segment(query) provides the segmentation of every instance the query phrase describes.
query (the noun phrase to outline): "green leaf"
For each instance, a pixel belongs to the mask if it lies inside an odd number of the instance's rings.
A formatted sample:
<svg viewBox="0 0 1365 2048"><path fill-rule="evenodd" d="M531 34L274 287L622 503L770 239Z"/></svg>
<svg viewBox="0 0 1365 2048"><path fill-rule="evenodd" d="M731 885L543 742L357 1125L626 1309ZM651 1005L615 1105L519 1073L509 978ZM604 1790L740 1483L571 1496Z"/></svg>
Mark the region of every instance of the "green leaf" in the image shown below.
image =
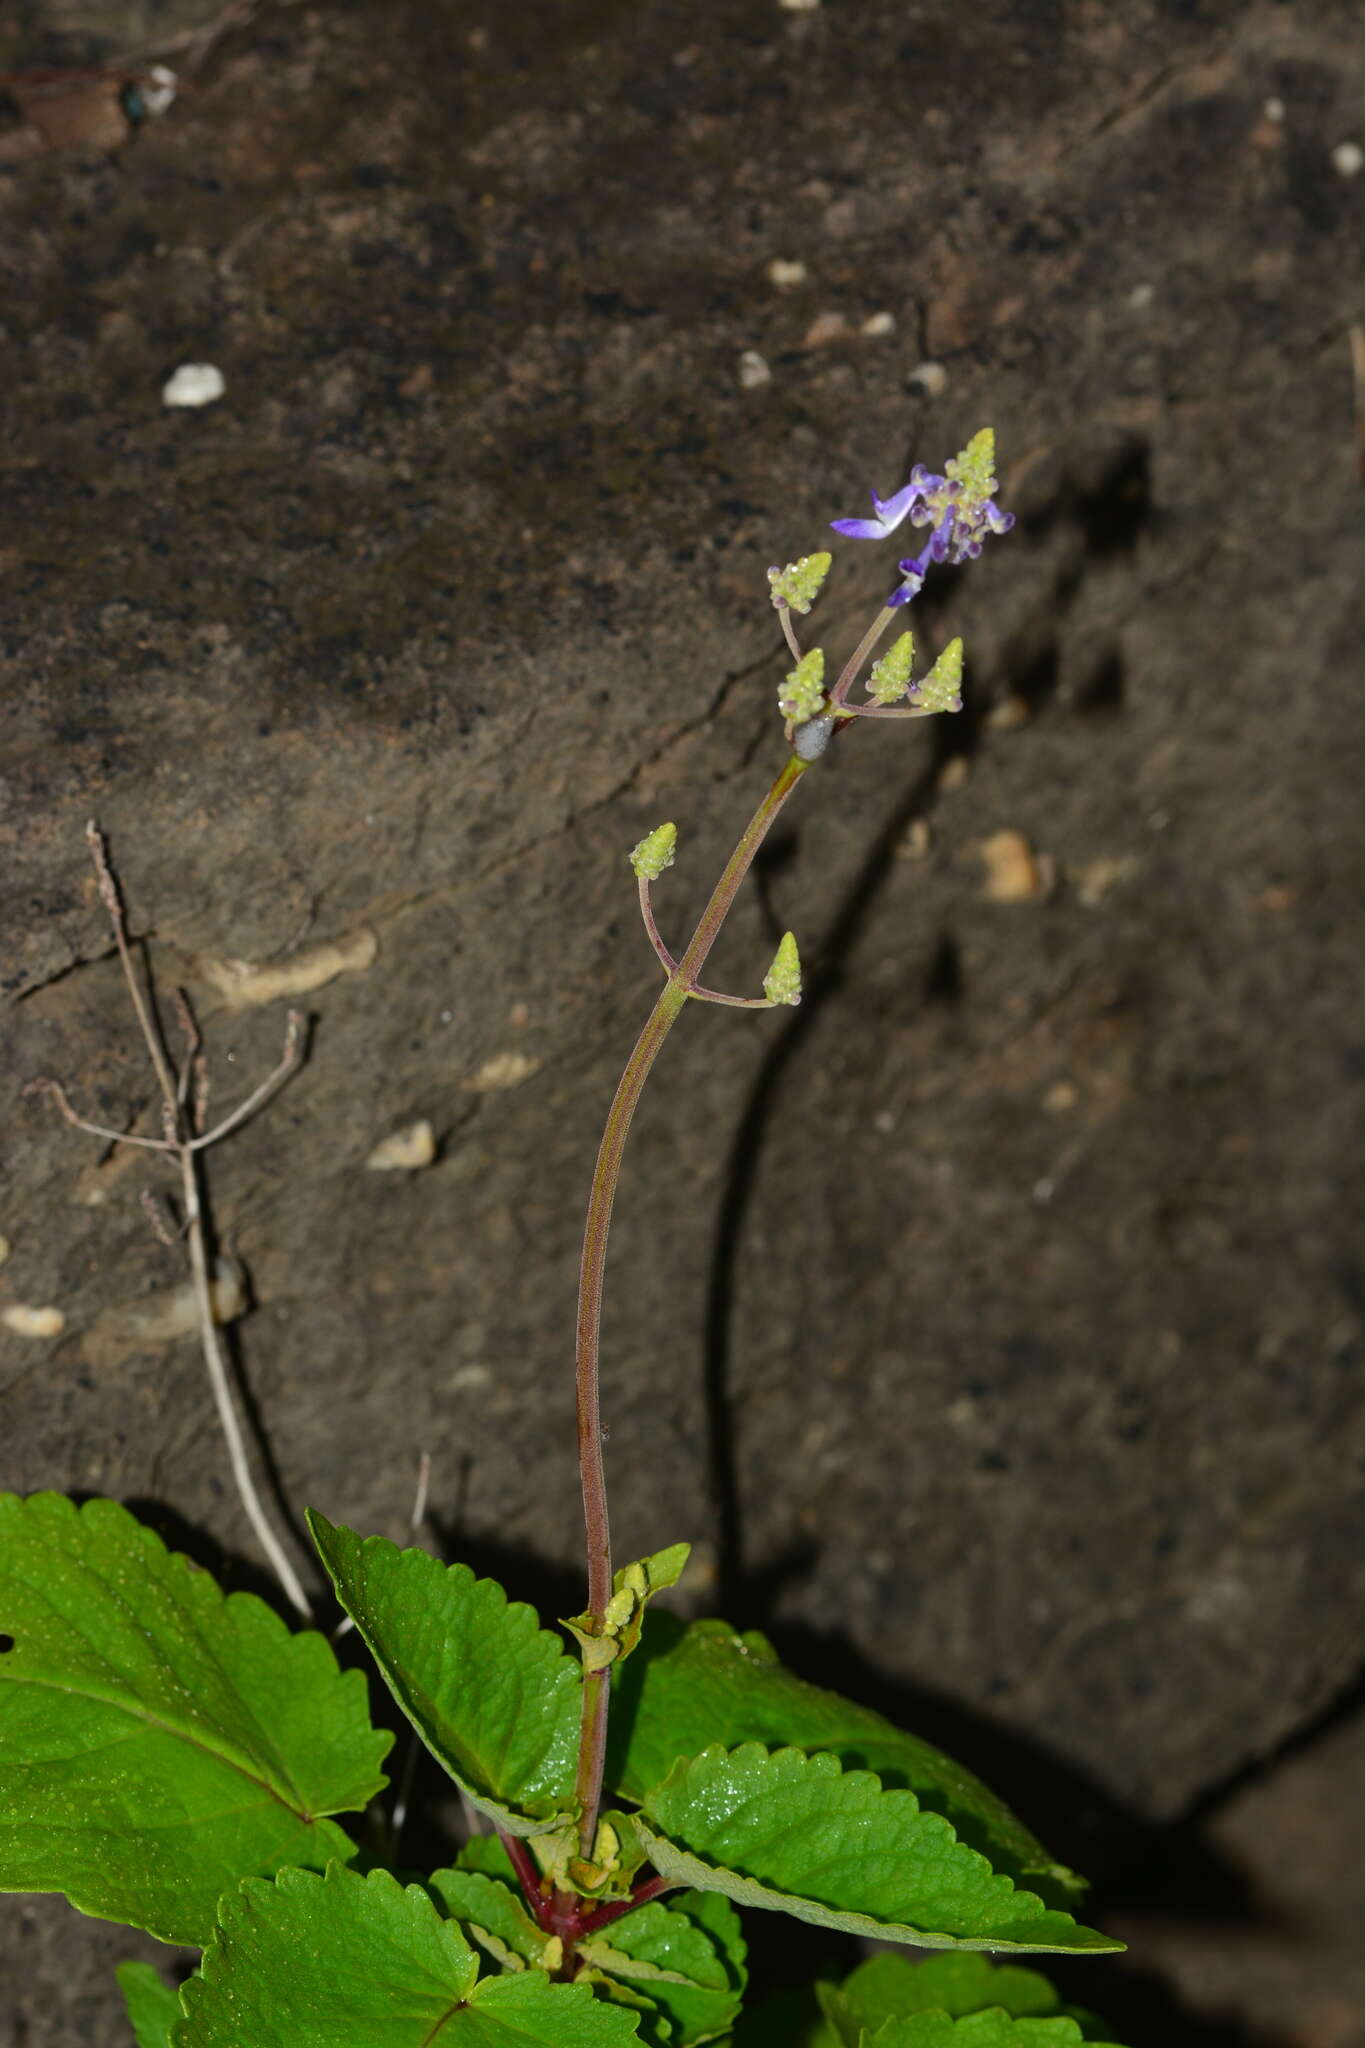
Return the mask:
<svg viewBox="0 0 1365 2048"><path fill-rule="evenodd" d="M645 1623L641 1650L615 1681L608 1764L608 1781L625 1796L638 1802L680 1759L695 1756L710 1743L732 1748L747 1742L833 1753L844 1766L874 1771L886 1789L912 1790L923 1808L944 1815L962 1841L986 1855L992 1867L1042 1895L1049 1904L1068 1905L1085 1890L1084 1881L1058 1863L984 1784L946 1755L868 1709L800 1679L783 1667L762 1637L738 1634L721 1621L704 1621L685 1628L671 1616L653 1613Z"/></svg>
<svg viewBox="0 0 1365 2048"><path fill-rule="evenodd" d="M15 1638L0 1670L0 1890L63 1892L80 1911L141 1927L169 1942L200 1945L212 1932L218 1895L244 1877L354 1855L354 1846L327 1814L362 1808L386 1782L378 1766L392 1738L369 1727L364 1676L340 1673L326 1640L314 1632L292 1635L265 1603L246 1593L225 1597L215 1582L112 1501L93 1501L78 1510L62 1496L41 1493L27 1501L0 1495L0 1631Z"/></svg>
<svg viewBox="0 0 1365 2048"><path fill-rule="evenodd" d="M453 1868L438 1871L425 1881L449 1916L460 1924L462 1931L505 1970L533 1966L549 1969L558 1965L563 1944L554 1942L555 1955L547 1957L551 1942L539 1928L511 1884L469 1869Z"/></svg>
<svg viewBox="0 0 1365 2048"><path fill-rule="evenodd" d="M138 2048L171 2048L171 2028L183 2013L178 1992L167 1984L149 1963L138 1961L129 1961L116 1966L115 1974L124 1998L128 2016Z"/></svg>
<svg viewBox="0 0 1365 2048"><path fill-rule="evenodd" d="M721 1891L742 1904L778 1909L818 1925L930 1947L1104 1951L1123 1947L1022 1890L959 1840L943 1817L922 1810L913 1792L885 1789L868 1771L841 1772L836 1757L784 1749L772 1755L755 1743L728 1753L716 1745L677 1767L643 1800L650 1859L662 1875L700 1889Z"/></svg>
<svg viewBox="0 0 1365 2048"><path fill-rule="evenodd" d="M729 2031L738 2016L746 1978L744 1945L737 1914L719 1894L688 1893L666 1904L655 1901L610 1924L604 1935L580 1943L580 1953L589 1965L647 1995L667 2023L661 2031L646 2016L641 2019L641 2038L660 2045L667 2040L678 2048L715 2039Z"/></svg>
<svg viewBox="0 0 1365 2048"><path fill-rule="evenodd" d="M573 1815L581 1684L579 1665L525 1604L509 1602L502 1588L459 1564L449 1567L419 1548L401 1551L382 1537L361 1538L310 1510L307 1521L342 1604L354 1620L395 1698L429 1748L472 1803L509 1833L526 1836L552 1829Z"/></svg>
<svg viewBox="0 0 1365 2048"><path fill-rule="evenodd" d="M457 1868L497 1878L515 1886L517 1881L515 1869L502 1842L495 1833L472 1835L459 1850L456 1861Z"/></svg>
<svg viewBox="0 0 1365 2048"><path fill-rule="evenodd" d="M1016 2017L1054 2015L1063 2010L1056 1990L1041 1973L1017 1966L996 1966L981 1952L944 1953L918 1963L891 1950L867 1958L838 1986L823 1984L817 1988L821 2006L844 2048L858 2048L863 2031L874 2032L889 2018L904 2017L925 2010L940 2009L956 2017L996 2006Z"/></svg>
<svg viewBox="0 0 1365 2048"><path fill-rule="evenodd" d="M250 1881L222 1902L220 1931L182 1995L186 2014L173 2035L174 2048L536 2048L624 2048L635 2033L635 2018L596 2000L588 1987L554 1984L539 1970L479 1979L477 1957L453 1921L442 1918L426 1891L377 1869L365 1877L333 1865L324 1877L291 1869L272 1883Z"/></svg>
<svg viewBox="0 0 1365 2048"><path fill-rule="evenodd" d="M1083 2038L1075 2021L1067 2017L1017 2018L998 2008L983 2010L956 2019L943 2010L923 2011L903 2018L887 2020L875 2033L863 2032L860 2048L1079 2048Z"/></svg>

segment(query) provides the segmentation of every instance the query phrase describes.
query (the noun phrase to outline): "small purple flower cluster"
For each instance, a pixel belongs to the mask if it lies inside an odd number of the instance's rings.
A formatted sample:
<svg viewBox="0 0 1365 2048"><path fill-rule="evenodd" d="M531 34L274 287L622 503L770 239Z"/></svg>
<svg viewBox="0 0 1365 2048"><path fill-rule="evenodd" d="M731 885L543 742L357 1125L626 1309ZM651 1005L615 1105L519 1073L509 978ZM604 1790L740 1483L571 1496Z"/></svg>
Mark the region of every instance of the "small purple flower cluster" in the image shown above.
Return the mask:
<svg viewBox="0 0 1365 2048"><path fill-rule="evenodd" d="M903 582L887 601L892 606L904 605L917 595L932 564L949 561L955 564L978 557L987 536L1006 532L1014 525L1014 514L1001 511L992 494L998 487L994 473L994 433L984 428L939 476L917 464L906 486L885 502L873 494L874 518L832 521L833 530L851 537L879 540L891 534L908 516L911 525L933 529L921 553L898 563Z"/></svg>

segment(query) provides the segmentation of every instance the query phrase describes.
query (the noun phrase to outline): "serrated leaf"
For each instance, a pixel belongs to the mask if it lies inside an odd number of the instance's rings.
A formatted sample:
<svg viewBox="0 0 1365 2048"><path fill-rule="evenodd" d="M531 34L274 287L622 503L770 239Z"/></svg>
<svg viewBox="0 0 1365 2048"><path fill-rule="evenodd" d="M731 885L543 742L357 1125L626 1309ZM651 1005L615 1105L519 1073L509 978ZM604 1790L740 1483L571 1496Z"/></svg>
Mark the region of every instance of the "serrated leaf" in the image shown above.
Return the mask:
<svg viewBox="0 0 1365 2048"><path fill-rule="evenodd" d="M1040 1972L1019 1966L994 1964L983 1954L972 1952L943 1953L918 1962L893 1951L883 1951L860 1964L840 1985L821 1984L817 1989L820 2004L840 2048L857 2048L889 2019L902 2019L925 2010L940 2010L956 2018L997 2007L1015 2018L1064 2017L1077 2023L1082 2036L1093 2043L1106 2043L1109 2030L1095 2017L1065 2003L1054 1985Z"/></svg>
<svg viewBox="0 0 1365 2048"><path fill-rule="evenodd" d="M552 1942L539 1928L511 1884L469 1869L449 1868L436 1872L425 1881L449 1916L460 1925L467 1938L492 1955L501 1968L531 1966L549 1969L558 1964L559 1954L546 1958ZM559 1952L563 1945L556 1940L552 1946Z"/></svg>
<svg viewBox="0 0 1365 2048"><path fill-rule="evenodd" d="M250 1882L223 1900L220 1931L205 1955L201 1975L182 1992L186 2015L173 2034L174 2048L408 2048L626 2048L635 2033L635 2017L595 1999L587 1987L554 1984L539 1970L479 1979L477 1957L454 1922L442 1917L424 1888L401 1885L382 1869L363 1877L334 1865L325 1875L285 1870L274 1883Z"/></svg>
<svg viewBox="0 0 1365 2048"><path fill-rule="evenodd" d="M0 1497L0 1631L15 1638L0 1673L0 1890L63 1892L81 1911L138 1926L169 1942L199 1945L212 1933L218 1896L242 1877L351 1857L355 1847L327 1815L362 1808L386 1782L378 1767L392 1737L369 1726L363 1675L340 1672L327 1642L315 1631L293 1635L263 1602L247 1593L224 1596L215 1582L112 1501L92 1501L79 1509L57 1494Z"/></svg>
<svg viewBox="0 0 1365 2048"><path fill-rule="evenodd" d="M713 2040L729 2031L738 2016L746 1979L745 1950L737 1914L719 1894L688 1893L667 1903L655 1901L610 1924L603 1937L591 1937L579 1946L585 1962L647 1994L668 2023L666 2035L642 2017L640 2038L661 2045L665 2039L678 2048Z"/></svg>
<svg viewBox="0 0 1365 2048"><path fill-rule="evenodd" d="M561 1825L573 1814L581 1687L580 1667L526 1604L509 1602L502 1588L459 1564L447 1567L424 1550L400 1550L381 1536L363 1539L310 1510L307 1522L343 1606L355 1622L395 1698L434 1755L474 1805L512 1835L533 1835Z"/></svg>
<svg viewBox="0 0 1365 2048"><path fill-rule="evenodd" d="M1051 1857L1041 1843L983 1783L944 1753L897 1728L883 1716L794 1676L757 1635L741 1636L721 1621L703 1621L686 1628L669 1615L652 1614L645 1623L640 1651L615 1679L608 1768L611 1787L637 1802L682 1758L694 1756L712 1742L730 1749L746 1742L832 1753L847 1767L872 1770L887 1788L912 1790L924 1808L944 1815L963 1842L985 1854L994 1869L1039 1892L1049 1904L1068 1905L1085 1890L1084 1881Z"/></svg>
<svg viewBox="0 0 1365 2048"><path fill-rule="evenodd" d="M651 1862L663 1876L701 1889L721 1891L740 1903L782 1910L800 1919L865 1935L931 1947L1110 1951L1122 1948L994 1872L984 1857L960 1842L942 1816L924 1811L911 1791L886 1791L870 1772L842 1772L834 1756L784 1749L772 1755L755 1743L729 1753L717 1746L675 1769L643 1801Z"/></svg>
<svg viewBox="0 0 1365 2048"><path fill-rule="evenodd" d="M116 1966L115 1974L124 1998L127 2014L138 2048L171 2048L171 2028L183 2013L178 1992L167 1984L150 1964L140 1961L129 1961Z"/></svg>

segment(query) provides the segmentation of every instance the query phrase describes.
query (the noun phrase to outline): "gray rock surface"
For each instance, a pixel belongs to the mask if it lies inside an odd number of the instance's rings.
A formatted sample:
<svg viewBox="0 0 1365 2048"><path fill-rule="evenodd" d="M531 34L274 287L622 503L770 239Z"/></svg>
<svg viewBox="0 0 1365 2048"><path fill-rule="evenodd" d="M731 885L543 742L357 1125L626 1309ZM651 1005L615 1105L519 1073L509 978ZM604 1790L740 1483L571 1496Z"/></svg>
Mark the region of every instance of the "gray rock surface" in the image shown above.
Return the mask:
<svg viewBox="0 0 1365 2048"><path fill-rule="evenodd" d="M673 1035L631 1141L607 1305L604 1396L620 1555L691 1535L704 1547L698 1594L769 1628L806 1670L909 1717L986 1769L1044 1833L1086 1856L1038 1803L1059 1770L1075 1810L1163 1825L1327 1707L1358 1670L1365 1569L1365 1409L1360 1372L1361 495L1350 357L1365 189L1330 160L1360 124L1358 8L873 0L794 14L767 0L657 7L358 4L338 10L263 5L222 38L174 109L118 150L0 152L4 452L0 973L5 995L4 1301L64 1310L57 1341L0 1333L1 1481L148 1503L177 1540L259 1584L192 1342L140 1338L136 1306L181 1278L145 1225L137 1160L108 1163L21 1087L52 1073L102 1122L151 1116L152 1094L84 858L84 820L99 816L160 987L191 992L225 1107L277 1056L283 1003L238 1004L232 963L320 974L307 1069L211 1166L218 1237L250 1277L240 1355L288 1502L400 1535L422 1451L451 1554L573 1574L579 1541L569 1368L578 1230L601 1115L656 983L623 853L663 816L678 820L681 853L655 901L679 941L780 757L779 653L763 568L820 544L823 524L994 422L1016 533L915 608L927 644L966 637L969 710L926 731L858 731L807 779L713 961L719 986L755 989L781 929L796 929L813 985L801 1011L754 1019L698 1008ZM98 1972L137 1945L40 1900L16 1906L23 2048L124 2040ZM887 587L889 554L846 544L819 621L826 646L850 645ZM377 1142L425 1117L440 1149L420 1173L366 1171ZM164 408L164 380L189 361L217 363L227 392L200 412Z"/></svg>

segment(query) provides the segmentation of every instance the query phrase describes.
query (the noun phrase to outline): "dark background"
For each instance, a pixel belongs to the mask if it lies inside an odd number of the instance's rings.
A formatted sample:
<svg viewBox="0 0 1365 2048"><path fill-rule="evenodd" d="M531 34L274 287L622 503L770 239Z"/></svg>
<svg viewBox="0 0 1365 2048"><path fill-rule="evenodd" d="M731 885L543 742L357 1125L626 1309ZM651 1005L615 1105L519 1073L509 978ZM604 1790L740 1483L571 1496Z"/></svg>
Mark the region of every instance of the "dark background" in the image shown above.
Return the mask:
<svg viewBox="0 0 1365 2048"><path fill-rule="evenodd" d="M778 640L762 573L993 422L1015 532L915 606L926 645L965 636L968 709L927 729L855 732L802 787L712 963L719 986L753 990L786 924L809 962L806 1003L760 1019L697 1008L671 1037L631 1142L606 1315L604 1394L619 1555L696 1540L692 1602L767 1628L794 1663L946 1742L1100 1883L1092 1914L1133 1946L1082 1984L1128 2041L1347 2048L1363 2040L1365 1408L1361 1379L1361 482L1349 331L1362 305L1364 184L1332 152L1365 139L1360 6L1183 0L636 4L267 4L171 59L194 75L171 112L129 138L111 86L94 86L74 140L19 91L0 135L3 670L4 1303L62 1309L59 1340L0 1333L0 1483L114 1494L239 1585L264 1585L225 1467L194 1341L155 1341L142 1313L181 1273L145 1226L137 1155L108 1161L20 1087L59 1074L93 1117L151 1127L153 1093L91 886L81 828L99 815L161 987L185 984L205 1025L222 1107L275 1059L283 1004L235 1004L234 960L320 976L307 1069L211 1166L216 1223L255 1304L234 1334L286 1501L399 1537L425 1450L436 1539L560 1613L579 1605L570 1353L577 1235L601 1115L656 984L623 854L661 817L678 820L681 854L655 900L678 941L780 757ZM22 2048L127 2041L107 1964L149 1946L43 1899L8 1902ZM6 15L0 66L107 58L212 22L212 9L71 2ZM819 627L832 654L862 631L895 555L842 543ZM367 1172L375 1143L425 1116L440 1150L424 1172ZM162 407L163 380L195 359L220 365L227 396L200 413ZM1017 900L992 895L1002 833L1016 835Z"/></svg>

